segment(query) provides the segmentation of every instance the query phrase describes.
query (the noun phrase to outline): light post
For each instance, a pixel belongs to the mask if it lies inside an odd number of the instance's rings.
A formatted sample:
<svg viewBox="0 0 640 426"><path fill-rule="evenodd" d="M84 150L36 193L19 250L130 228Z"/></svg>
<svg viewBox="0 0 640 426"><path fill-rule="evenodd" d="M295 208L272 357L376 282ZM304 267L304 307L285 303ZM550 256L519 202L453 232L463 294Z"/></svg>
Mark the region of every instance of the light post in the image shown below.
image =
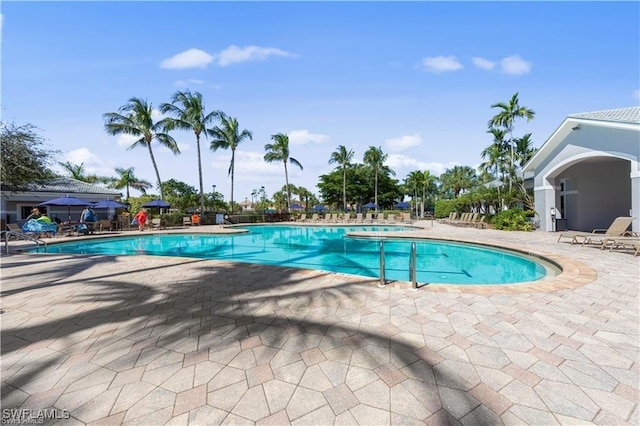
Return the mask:
<svg viewBox="0 0 640 426"><path fill-rule="evenodd" d="M216 207L216 198L217 200L216 193L216 184L212 185L212 191L213 189L212 197L212 201L214 213L215 213Z"/></svg>

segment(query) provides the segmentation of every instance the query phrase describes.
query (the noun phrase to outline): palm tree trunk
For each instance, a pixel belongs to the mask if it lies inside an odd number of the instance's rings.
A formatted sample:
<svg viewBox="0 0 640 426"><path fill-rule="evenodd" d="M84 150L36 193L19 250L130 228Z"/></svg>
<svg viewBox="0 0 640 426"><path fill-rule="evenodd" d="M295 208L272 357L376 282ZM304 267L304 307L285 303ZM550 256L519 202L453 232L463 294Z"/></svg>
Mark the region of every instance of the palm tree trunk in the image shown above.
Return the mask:
<svg viewBox="0 0 640 426"><path fill-rule="evenodd" d="M234 186L234 171L235 161L234 163L235 155L235 151L236 150L232 149L231 170L231 185L230 206L230 210L232 214L233 212L233 206Z"/></svg>
<svg viewBox="0 0 640 426"><path fill-rule="evenodd" d="M290 210L290 190L288 178L287 164L285 160L284 162L285 176L286 185L287 201L287 212L291 211Z"/></svg>
<svg viewBox="0 0 640 426"><path fill-rule="evenodd" d="M345 212L347 208L346 193L346 168L343 168L343 201L344 207L343 205L344 210Z"/></svg>
<svg viewBox="0 0 640 426"><path fill-rule="evenodd" d="M204 214L205 209L204 208L204 199L203 184L202 169L201 162L200 139L200 135L196 133L197 149L198 170L199 176L199 180L200 210L200 214Z"/></svg>
<svg viewBox="0 0 640 426"><path fill-rule="evenodd" d="M163 200L164 196L161 179L159 173L159 172L155 158L152 151L151 144L152 143L148 142L147 145L150 156L155 172L156 175L158 188L160 192L160 199Z"/></svg>
<svg viewBox="0 0 640 426"><path fill-rule="evenodd" d="M375 211L377 214L378 206L378 171L376 167L375 174L375 190L374 195L375 193L374 201L375 205Z"/></svg>

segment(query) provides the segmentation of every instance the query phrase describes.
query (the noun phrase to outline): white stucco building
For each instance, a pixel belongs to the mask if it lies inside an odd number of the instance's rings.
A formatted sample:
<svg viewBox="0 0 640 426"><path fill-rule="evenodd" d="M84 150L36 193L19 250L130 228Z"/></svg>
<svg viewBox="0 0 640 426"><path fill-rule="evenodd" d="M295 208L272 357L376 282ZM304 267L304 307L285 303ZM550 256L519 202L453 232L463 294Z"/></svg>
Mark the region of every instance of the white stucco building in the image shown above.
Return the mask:
<svg viewBox="0 0 640 426"><path fill-rule="evenodd" d="M540 230L555 231L552 215L553 208L564 218L569 229L587 231L597 228L607 228L617 216L631 216L635 218L632 227L635 232L640 230L640 107L617 109L582 113L569 115L523 168L524 178L533 178L534 185L535 209L540 217Z"/></svg>

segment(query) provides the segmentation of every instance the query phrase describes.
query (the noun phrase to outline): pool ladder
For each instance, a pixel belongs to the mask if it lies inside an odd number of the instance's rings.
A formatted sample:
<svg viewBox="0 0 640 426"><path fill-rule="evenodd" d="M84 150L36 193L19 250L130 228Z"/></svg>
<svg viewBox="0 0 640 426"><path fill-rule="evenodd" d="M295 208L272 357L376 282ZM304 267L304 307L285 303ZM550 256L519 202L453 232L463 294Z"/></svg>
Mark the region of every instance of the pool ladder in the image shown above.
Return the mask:
<svg viewBox="0 0 640 426"><path fill-rule="evenodd" d="M417 268L416 253L417 251L415 242L411 242L411 247L409 265L409 278L412 284L413 289L418 289L417 280ZM386 282L385 275L385 265L384 244L384 240L380 240L380 250L379 248L380 256L380 282L379 286L384 286Z"/></svg>

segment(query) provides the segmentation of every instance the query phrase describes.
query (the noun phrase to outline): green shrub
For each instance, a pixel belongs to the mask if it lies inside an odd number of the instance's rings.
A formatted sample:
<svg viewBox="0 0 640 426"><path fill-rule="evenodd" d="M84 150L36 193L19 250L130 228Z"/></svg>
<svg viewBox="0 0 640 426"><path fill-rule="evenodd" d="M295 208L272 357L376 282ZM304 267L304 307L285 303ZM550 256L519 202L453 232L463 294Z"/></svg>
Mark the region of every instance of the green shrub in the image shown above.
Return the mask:
<svg viewBox="0 0 640 426"><path fill-rule="evenodd" d="M436 218L444 218L449 216L451 212L455 212L458 211L458 201L455 199L445 199L436 201L435 206L435 210L434 214Z"/></svg>
<svg viewBox="0 0 640 426"><path fill-rule="evenodd" d="M492 219L492 223L496 229L502 230L519 231L533 231L533 224L527 219L531 217L530 210L526 212L519 208L513 208L496 214Z"/></svg>

